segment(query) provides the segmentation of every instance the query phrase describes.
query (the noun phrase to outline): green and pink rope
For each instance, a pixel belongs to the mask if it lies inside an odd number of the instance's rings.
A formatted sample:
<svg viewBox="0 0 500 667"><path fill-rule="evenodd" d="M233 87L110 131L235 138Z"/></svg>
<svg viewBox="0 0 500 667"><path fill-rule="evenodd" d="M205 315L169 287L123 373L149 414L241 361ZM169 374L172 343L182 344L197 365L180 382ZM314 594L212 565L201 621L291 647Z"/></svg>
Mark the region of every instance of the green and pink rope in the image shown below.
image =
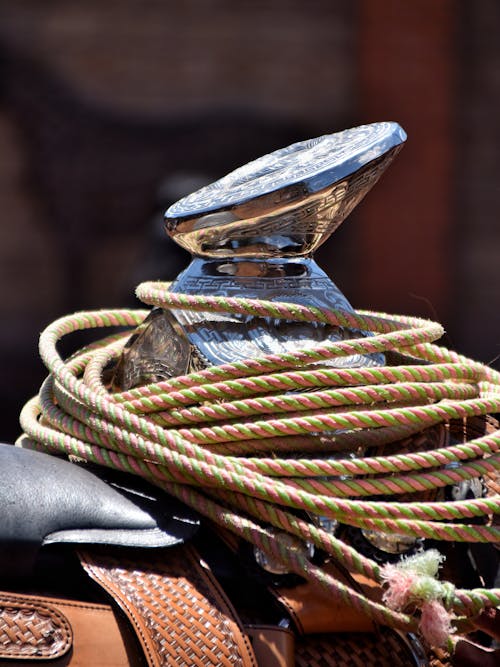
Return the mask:
<svg viewBox="0 0 500 667"><path fill-rule="evenodd" d="M103 383L103 368L119 357L129 333L110 334L63 361L57 350L57 342L70 333L89 328L134 327L143 322L148 310L116 310L79 313L56 320L40 336L40 354L50 374L36 397L27 403L20 416L24 433L18 445L77 457L144 477L284 564L380 622L404 629L415 629L418 620L404 609L373 601L357 590L341 583L307 559L304 551L289 545L312 542L354 574L366 575L383 585L387 574L378 564L306 517L321 516L358 528L449 542L500 542L500 528L495 519L500 511L500 497L494 492L483 498L445 502L438 499L441 488L479 477L496 486L500 464L500 430L461 442L449 439L410 450L415 436L424 430L500 411L500 373L435 344L443 332L441 325L416 318L364 312L353 313L259 300L186 295L170 292L166 283L143 283L136 292L145 304L162 308L243 314L247 316L329 324L372 334L226 364L122 392L112 392ZM453 590L444 601L449 614L467 619L486 606L500 606L500 589ZM396 351L407 364L380 367L334 368L336 358ZM394 443L411 443L403 450Z"/></svg>

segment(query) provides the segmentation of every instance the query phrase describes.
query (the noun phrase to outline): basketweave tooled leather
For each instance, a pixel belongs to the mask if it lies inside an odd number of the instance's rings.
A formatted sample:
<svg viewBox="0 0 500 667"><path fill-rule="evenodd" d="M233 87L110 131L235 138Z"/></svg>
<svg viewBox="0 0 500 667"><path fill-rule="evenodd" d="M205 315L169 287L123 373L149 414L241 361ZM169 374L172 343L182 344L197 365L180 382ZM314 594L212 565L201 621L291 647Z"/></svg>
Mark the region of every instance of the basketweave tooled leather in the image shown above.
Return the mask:
<svg viewBox="0 0 500 667"><path fill-rule="evenodd" d="M197 667L257 667L257 662L249 641L244 634L230 603L209 570L201 561L196 551L189 544L162 550L149 551L143 559L134 551L134 561L127 557L129 553L112 555L111 551L94 550L80 553L81 562L88 574L108 592L125 613L135 629L150 667L184 666Z"/></svg>
<svg viewBox="0 0 500 667"><path fill-rule="evenodd" d="M66 654L72 646L72 632L70 624L62 613L44 600L2 592L0 596L0 657L9 659L20 658L56 659Z"/></svg>
<svg viewBox="0 0 500 667"><path fill-rule="evenodd" d="M416 664L401 637L394 630L386 629L377 634L369 633L350 633L307 635L297 639L295 647L295 667L408 667Z"/></svg>

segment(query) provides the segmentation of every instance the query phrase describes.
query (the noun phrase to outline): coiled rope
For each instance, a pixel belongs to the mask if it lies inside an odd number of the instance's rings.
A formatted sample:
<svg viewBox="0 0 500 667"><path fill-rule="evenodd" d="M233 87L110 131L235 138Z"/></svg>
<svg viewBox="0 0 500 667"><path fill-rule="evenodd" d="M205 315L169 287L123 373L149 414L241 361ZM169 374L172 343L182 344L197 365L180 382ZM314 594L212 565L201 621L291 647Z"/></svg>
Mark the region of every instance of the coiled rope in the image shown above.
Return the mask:
<svg viewBox="0 0 500 667"><path fill-rule="evenodd" d="M433 343L443 334L441 325L416 318L364 312L354 313L257 300L186 295L170 292L168 283L143 283L136 291L142 302L163 308L229 313L326 324L373 332L371 336L324 343L304 349L226 364L119 393L112 393L102 383L102 369L120 354L129 332L108 336L63 361L56 348L59 339L77 330L106 327L133 327L145 320L148 310L118 310L86 312L60 318L40 335L40 354L50 374L38 394L21 412L22 446L74 455L96 463L137 474L158 485L214 521L257 546L270 557L373 617L374 621L404 629L415 629L416 617L371 600L355 588L342 584L309 559L300 545L306 540L339 561L349 572L363 574L383 584L384 575L379 564L307 518L315 515L364 529L436 540L463 542L500 542L500 529L493 519L500 511L500 496L493 492L483 498L448 502L418 500L418 495L475 478L484 478L495 488L500 464L500 430L471 440L420 451L374 455L364 454L368 450L401 440L435 425L500 411L500 373ZM500 605L500 589L455 590L446 599L447 609L458 618L472 616L484 607ZM394 351L412 358L408 365L337 369L324 363L346 356Z"/></svg>

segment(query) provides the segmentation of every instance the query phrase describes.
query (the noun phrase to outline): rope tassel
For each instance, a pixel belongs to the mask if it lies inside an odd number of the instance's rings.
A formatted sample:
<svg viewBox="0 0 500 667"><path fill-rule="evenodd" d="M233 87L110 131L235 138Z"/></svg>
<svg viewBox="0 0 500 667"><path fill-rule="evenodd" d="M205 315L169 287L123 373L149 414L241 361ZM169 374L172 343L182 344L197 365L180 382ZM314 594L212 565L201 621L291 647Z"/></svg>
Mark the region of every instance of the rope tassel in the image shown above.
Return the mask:
<svg viewBox="0 0 500 667"><path fill-rule="evenodd" d="M404 611L412 605L420 609L421 613L419 627L423 636L431 646L445 646L453 630L451 623L452 617L445 607L452 600L455 588L450 582L441 582L436 579L440 565L445 558L436 550L432 549L403 559L398 564L386 564L381 568L380 575L387 587L382 600L392 609L396 611Z"/></svg>

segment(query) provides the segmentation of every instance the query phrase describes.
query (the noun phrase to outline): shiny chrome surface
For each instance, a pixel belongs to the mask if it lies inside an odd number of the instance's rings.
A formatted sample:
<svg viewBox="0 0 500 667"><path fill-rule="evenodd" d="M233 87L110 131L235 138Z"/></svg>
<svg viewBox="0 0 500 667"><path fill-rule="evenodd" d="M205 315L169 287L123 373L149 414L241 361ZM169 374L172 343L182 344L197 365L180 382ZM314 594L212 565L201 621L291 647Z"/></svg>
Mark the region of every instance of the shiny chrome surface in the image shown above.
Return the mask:
<svg viewBox="0 0 500 667"><path fill-rule="evenodd" d="M169 208L165 216L167 228L173 239L194 254L194 260L172 285L171 289L178 292L267 299L352 311L352 307L344 295L312 259L312 253L338 226L378 179L401 147L407 135L397 123L388 122L367 125L295 144L262 157L236 170L212 184L182 199ZM327 340L337 341L364 334L338 327L273 321L269 318L175 311L175 316L183 326L191 342L208 364L219 364L281 351L291 351ZM341 367L380 364L385 360L382 355L356 356L336 360L335 365Z"/></svg>
<svg viewBox="0 0 500 667"><path fill-rule="evenodd" d="M290 571L282 562L265 553L258 547L254 545L253 552L255 560L259 566L267 572L278 575L288 574ZM280 535L282 541L286 543L288 549L292 552L300 553L304 557L310 559L313 557L315 549L311 543L304 543L303 541L275 528L270 528L269 531L274 535Z"/></svg>
<svg viewBox="0 0 500 667"><path fill-rule="evenodd" d="M192 253L193 261L171 286L172 291L190 294L247 297L352 311L350 303L333 282L315 263L311 254L338 226L378 179L402 146L407 136L397 123L383 122L359 127L297 143L264 156L234 171L212 184L180 200L169 208L165 216L167 228L174 240ZM176 373L178 369L170 367L173 359L185 366L214 365L304 348L327 341L339 341L368 334L340 327L283 321L266 318L175 310L173 314L189 341L191 354L185 349L173 350L165 333L174 327L169 317L155 319L124 355L125 359L117 371L128 386ZM332 361L336 367L384 364L384 355L354 355Z"/></svg>
<svg viewBox="0 0 500 667"><path fill-rule="evenodd" d="M409 658L412 662L408 664L411 665L414 667L429 667L430 663L425 649L419 637L414 633L405 632L395 629L397 633L406 646L409 654Z"/></svg>
<svg viewBox="0 0 500 667"><path fill-rule="evenodd" d="M362 530L361 532L368 542L382 552L389 554L398 555L406 554L417 546L418 540L412 536L393 533L385 533L373 530Z"/></svg>
<svg viewBox="0 0 500 667"><path fill-rule="evenodd" d="M406 139L405 133L397 123L388 122L371 124L297 143L264 156L234 171L217 181L178 201L169 208L165 215L167 230L176 241L196 256L264 258L281 257L300 257L309 255L330 236L374 184L385 170Z"/></svg>
<svg viewBox="0 0 500 667"><path fill-rule="evenodd" d="M190 367L193 351L184 331L172 314L159 308L155 308L135 331L129 339L115 368L111 380L116 390L128 390L134 387L160 381L186 373Z"/></svg>
<svg viewBox="0 0 500 667"><path fill-rule="evenodd" d="M312 259L281 261L277 260L259 261L238 260L224 261L195 259L171 287L172 291L195 294L212 294L292 302L304 305L352 310L351 306L340 290ZM353 332L340 327L283 321L239 315L175 310L174 314L185 330L189 339L209 364L231 363L235 360L300 349L329 340L341 340L354 336ZM335 360L336 368L372 364L383 361L381 355L368 357L357 355Z"/></svg>

